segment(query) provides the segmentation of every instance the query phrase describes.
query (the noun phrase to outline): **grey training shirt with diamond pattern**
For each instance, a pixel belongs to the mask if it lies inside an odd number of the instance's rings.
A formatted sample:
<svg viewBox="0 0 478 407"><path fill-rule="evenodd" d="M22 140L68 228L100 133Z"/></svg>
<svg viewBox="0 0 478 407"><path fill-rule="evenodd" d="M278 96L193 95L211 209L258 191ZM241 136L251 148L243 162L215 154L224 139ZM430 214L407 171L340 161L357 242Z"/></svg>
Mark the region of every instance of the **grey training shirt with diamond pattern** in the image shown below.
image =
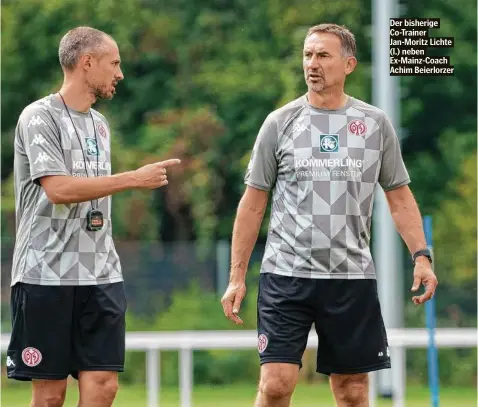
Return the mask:
<svg viewBox="0 0 478 407"><path fill-rule="evenodd" d="M50 95L27 106L21 114L16 128L14 146L14 180L16 211L16 239L14 253L11 285L20 282L44 285L95 285L123 281L120 262L112 237L111 212L111 197L106 197L98 200L98 208L104 215L104 226L101 231L91 232L86 229L86 217L92 203L52 204L38 181L41 177L49 175L64 175L77 177L94 176L104 176L111 174L110 137L108 121L98 112L91 108L97 135L97 146L90 114L69 110L81 140L81 145L62 102L57 95ZM84 161L82 149L86 158L86 169Z"/></svg>
<svg viewBox="0 0 478 407"><path fill-rule="evenodd" d="M376 274L369 246L371 221L375 190L378 184L386 191L408 184L410 179L402 158L398 139L390 121L383 111L350 96L344 108L336 110L320 110L311 106L304 95L276 110L267 117L259 131L245 176L245 185L266 191L273 190L270 226L261 271L289 276L325 279L376 279Z"/></svg>

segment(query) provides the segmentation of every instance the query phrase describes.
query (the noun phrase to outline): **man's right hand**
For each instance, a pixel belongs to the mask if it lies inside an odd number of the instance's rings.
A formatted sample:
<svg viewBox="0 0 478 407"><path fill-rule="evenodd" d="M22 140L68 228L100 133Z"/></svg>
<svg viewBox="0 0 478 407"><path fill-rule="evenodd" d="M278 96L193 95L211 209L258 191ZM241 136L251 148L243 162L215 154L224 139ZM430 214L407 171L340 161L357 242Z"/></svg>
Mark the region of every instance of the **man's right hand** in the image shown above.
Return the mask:
<svg viewBox="0 0 478 407"><path fill-rule="evenodd" d="M132 174L135 179L138 188L142 188L153 189L157 188L162 187L168 184L167 175L167 168L176 165L180 164L181 161L178 159L170 159L167 160L146 165L135 170Z"/></svg>
<svg viewBox="0 0 478 407"><path fill-rule="evenodd" d="M241 324L243 323L242 319L238 316L240 309L241 303L245 296L246 292L246 287L245 282L230 282L222 299L221 302L226 317L237 324Z"/></svg>

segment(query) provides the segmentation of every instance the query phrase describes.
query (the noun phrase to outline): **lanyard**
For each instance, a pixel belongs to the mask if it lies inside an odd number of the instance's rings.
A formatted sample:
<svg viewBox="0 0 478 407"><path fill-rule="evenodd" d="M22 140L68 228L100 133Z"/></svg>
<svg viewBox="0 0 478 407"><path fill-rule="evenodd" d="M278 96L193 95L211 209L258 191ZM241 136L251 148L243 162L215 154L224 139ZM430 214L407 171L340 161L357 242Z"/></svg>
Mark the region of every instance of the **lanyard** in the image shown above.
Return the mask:
<svg viewBox="0 0 478 407"><path fill-rule="evenodd" d="M86 174L88 178L88 174L86 158L79 134L77 130L68 108L64 100L62 95L58 92L63 102L65 108L67 112L72 124L81 147L85 169ZM93 128L95 137L95 142L97 151L96 158L96 177L98 177L99 165L98 161L99 157L99 146L98 148L96 129L94 120L90 109L89 113L93 124ZM92 209L95 209L93 202L94 201L90 201ZM98 200L96 200L96 209L98 206ZM90 162L90 160L87 161Z"/></svg>

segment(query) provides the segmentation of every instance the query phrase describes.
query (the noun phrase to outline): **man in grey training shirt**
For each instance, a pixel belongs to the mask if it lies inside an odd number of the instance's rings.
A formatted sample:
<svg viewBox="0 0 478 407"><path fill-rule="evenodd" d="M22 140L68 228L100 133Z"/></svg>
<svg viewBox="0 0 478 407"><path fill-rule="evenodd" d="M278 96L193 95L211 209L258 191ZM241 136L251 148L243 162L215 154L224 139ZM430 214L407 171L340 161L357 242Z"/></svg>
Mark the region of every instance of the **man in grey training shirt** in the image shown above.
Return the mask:
<svg viewBox="0 0 478 407"><path fill-rule="evenodd" d="M91 107L98 98L112 99L117 84L123 77L117 43L108 35L90 27L79 27L66 33L59 44L59 60L64 73L64 81L60 91L33 102L21 112L15 134L14 181L16 205L16 236L11 283L12 333L7 355L7 374L9 378L32 382L32 407L57 407L63 405L66 392L67 378L70 374L79 381L79 407L108 407L112 405L118 386L117 373L124 367L126 302L121 265L112 237L111 210L111 195L132 188L153 189L167 185L166 167L177 164L180 160L169 160L145 166L134 171L112 175L110 143L112 135L107 119Z"/></svg>
<svg viewBox="0 0 478 407"><path fill-rule="evenodd" d="M369 246L372 209L375 190L378 184L384 189L396 227L410 250L415 267L412 291L417 291L422 282L427 292L412 299L418 305L431 298L437 285L423 231L420 213L409 187L410 179L402 158L398 139L389 120L383 111L344 93L345 77L352 73L356 65L354 36L348 29L332 24L323 24L310 28L304 41L303 64L307 93L269 114L258 134L245 178L246 190L239 205L233 233L230 283L222 299L224 314L235 323L242 323L238 313L246 292L245 277L251 253L256 241L268 200L268 192L272 191L272 206L268 237L261 268L258 303L258 348L262 370L255 407L289 407L310 330L314 323L319 340L316 371L330 376L331 387L338 407L368 407L368 372L391 367L388 346L377 293L376 276Z"/></svg>

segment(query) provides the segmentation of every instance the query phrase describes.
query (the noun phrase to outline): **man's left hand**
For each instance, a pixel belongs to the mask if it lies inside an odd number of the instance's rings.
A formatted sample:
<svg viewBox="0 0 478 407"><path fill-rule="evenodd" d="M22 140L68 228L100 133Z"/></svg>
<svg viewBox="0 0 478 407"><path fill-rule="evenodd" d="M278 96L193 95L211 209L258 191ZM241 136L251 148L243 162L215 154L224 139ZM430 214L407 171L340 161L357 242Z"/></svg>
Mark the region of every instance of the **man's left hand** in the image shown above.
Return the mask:
<svg viewBox="0 0 478 407"><path fill-rule="evenodd" d="M417 292L422 283L425 288L425 292L421 295L412 297L412 301L417 305L422 304L431 299L434 295L438 282L436 277L432 269L430 262L425 258L417 258L414 269L414 278L413 285L411 289L412 292Z"/></svg>

